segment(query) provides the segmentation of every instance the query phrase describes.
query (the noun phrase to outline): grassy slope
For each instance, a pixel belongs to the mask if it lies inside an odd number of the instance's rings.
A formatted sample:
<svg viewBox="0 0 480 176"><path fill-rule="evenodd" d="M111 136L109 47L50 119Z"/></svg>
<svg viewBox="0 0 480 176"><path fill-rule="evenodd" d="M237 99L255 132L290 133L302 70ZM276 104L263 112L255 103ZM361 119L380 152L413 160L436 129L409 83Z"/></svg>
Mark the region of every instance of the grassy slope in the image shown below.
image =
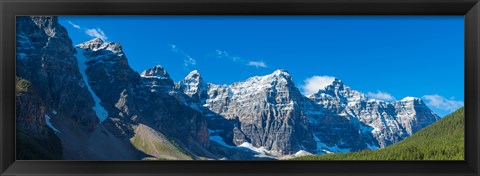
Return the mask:
<svg viewBox="0 0 480 176"><path fill-rule="evenodd" d="M295 158L295 160L464 160L464 109L463 107L448 116L429 126L402 141L377 151L372 151L368 150L364 151L340 154L313 155Z"/></svg>
<svg viewBox="0 0 480 176"><path fill-rule="evenodd" d="M144 158L150 160L192 160L192 158L184 153L178 149L178 147L171 142L165 137L152 129L143 125L141 125L135 130L136 134L130 140L133 145L139 150L149 155L151 155L156 158Z"/></svg>

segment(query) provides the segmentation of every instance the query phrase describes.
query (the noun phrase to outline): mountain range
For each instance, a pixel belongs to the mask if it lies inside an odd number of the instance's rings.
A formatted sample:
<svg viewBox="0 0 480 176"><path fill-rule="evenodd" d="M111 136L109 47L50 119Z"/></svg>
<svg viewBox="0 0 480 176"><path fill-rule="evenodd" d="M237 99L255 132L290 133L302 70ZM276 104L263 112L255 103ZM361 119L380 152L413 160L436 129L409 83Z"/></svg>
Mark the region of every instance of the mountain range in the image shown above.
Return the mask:
<svg viewBox="0 0 480 176"><path fill-rule="evenodd" d="M349 87L336 78L312 95L306 96L301 93L294 83L288 71L279 69L268 75L254 77L227 85L218 85L206 82L197 70L191 71L184 79L177 82L171 79L166 69L158 65L139 73L131 68L120 43L107 42L97 38L74 46L66 29L58 23L57 17L51 16L35 17L17 17L16 69L17 73L16 111L17 133L23 134L19 142L23 145L16 155L23 159L115 160L202 159L241 160L278 159L307 155L381 149L406 138L440 119L420 98L406 97L398 101L389 102L373 99ZM45 151L58 150L55 155Z"/></svg>

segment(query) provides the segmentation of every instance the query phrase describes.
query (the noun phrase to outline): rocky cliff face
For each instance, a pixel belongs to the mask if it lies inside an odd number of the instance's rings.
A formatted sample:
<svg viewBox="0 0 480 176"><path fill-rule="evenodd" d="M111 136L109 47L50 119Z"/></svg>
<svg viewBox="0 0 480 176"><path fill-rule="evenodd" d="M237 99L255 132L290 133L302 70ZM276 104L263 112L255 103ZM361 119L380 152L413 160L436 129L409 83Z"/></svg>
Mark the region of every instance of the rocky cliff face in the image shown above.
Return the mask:
<svg viewBox="0 0 480 176"><path fill-rule="evenodd" d="M185 78L176 85L176 89L178 89L182 90L185 94L189 96L193 102L199 104L203 104L205 100L207 97L207 85L203 80L200 74L197 70L194 70L188 74Z"/></svg>
<svg viewBox="0 0 480 176"><path fill-rule="evenodd" d="M288 155L304 150L311 153L322 153L356 151L366 149L378 149L402 140L425 126L436 121L440 118L435 114L418 98L408 98L390 103L369 98L365 95L346 86L341 80L334 78L331 83L317 93L306 97L301 94L295 86L288 72L280 69L269 75L253 77L245 81L237 82L230 85L217 85L199 82L201 77L192 80L189 76L178 84L189 82L191 86L178 87L185 92L193 92L193 95L203 95L204 103L200 102L200 106L208 109L210 111L200 110L208 117L209 123L217 125L209 125L212 131L222 131L219 135L226 144L237 146L247 143L257 148L263 148L270 154L275 156ZM196 71L188 75L200 75ZM195 88L200 84L203 88Z"/></svg>
<svg viewBox="0 0 480 176"><path fill-rule="evenodd" d="M72 121L80 125L80 127L88 131L93 131L98 122L97 118L92 110L86 107L93 107L93 100L84 86L83 88L83 80L79 73L75 56L75 50L65 28L58 24L57 18L53 17L17 17L17 42L16 46L17 52L16 57L17 71L17 75L31 82L37 93L43 101L45 105L44 113L49 115L54 125L60 121Z"/></svg>
<svg viewBox="0 0 480 176"><path fill-rule="evenodd" d="M269 75L261 77L254 77L242 82L237 82L228 86L209 85L210 89L208 92L209 97L203 106L228 119L237 119L240 123L234 132L233 141L234 145L240 145L244 143L250 143L256 147L264 147L273 154L289 154L305 148L310 149L314 149L314 142L309 131L306 116L302 114L301 108L298 103L301 102L303 97L293 83L289 73L283 70L278 70Z"/></svg>
<svg viewBox="0 0 480 176"><path fill-rule="evenodd" d="M171 95L177 92L172 92L174 85L167 72L160 66L156 66L144 71L141 75L132 70L122 49L119 43L105 42L100 39L95 39L76 46L81 49L81 53L85 58L86 69L85 71L92 89L98 96L104 106L112 116L106 123L114 123L114 125L108 125L113 132L121 138L132 137L134 132L132 125L143 124L148 126L164 134L183 146L195 152L199 146L208 147L209 144L207 127L205 119L202 114L196 111L176 99L176 97Z"/></svg>
<svg viewBox="0 0 480 176"><path fill-rule="evenodd" d="M162 75L159 67L153 68L141 76L130 68L126 57L120 44L95 39L81 44L74 47L65 28L59 25L56 17L19 17L17 21L17 64L17 76L29 81L36 90L35 95L22 92L17 95L17 129L22 130L27 136L48 136L48 130L54 130L57 137L61 139L61 144L64 151L63 159L140 159L147 156L143 151L138 151L128 140L133 137L138 126L147 125L158 133L162 133L166 135L173 141L195 156L204 154L204 148L209 146L208 132L205 119L200 113L178 102L175 97L160 95L155 92L151 91L152 85L169 85L172 89L174 85L172 79L166 79L164 83L155 78L146 78L150 76L168 76L166 72Z"/></svg>
<svg viewBox="0 0 480 176"><path fill-rule="evenodd" d="M320 90L315 94L308 97L329 111L329 112L347 116L359 121L362 125L360 127L362 131L366 131L372 135L375 139L377 144L372 148L380 147L384 147L399 141L411 135L417 131L440 119L439 116L434 113L425 105L421 99L412 97L407 97L399 101L395 101L390 103L380 100L369 98L367 96L344 85L342 81L335 78L331 84Z"/></svg>

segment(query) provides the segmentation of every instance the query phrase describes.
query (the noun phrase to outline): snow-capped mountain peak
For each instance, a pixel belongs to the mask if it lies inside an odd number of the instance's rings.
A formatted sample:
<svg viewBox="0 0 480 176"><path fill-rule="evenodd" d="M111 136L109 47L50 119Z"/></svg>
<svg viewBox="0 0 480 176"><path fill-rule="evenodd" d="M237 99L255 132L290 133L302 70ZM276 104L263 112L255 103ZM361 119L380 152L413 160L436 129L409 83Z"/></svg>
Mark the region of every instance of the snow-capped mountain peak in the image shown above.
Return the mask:
<svg viewBox="0 0 480 176"><path fill-rule="evenodd" d="M168 73L161 65L158 65L146 70L141 73L141 77L146 78L166 79L170 79L170 77Z"/></svg>
<svg viewBox="0 0 480 176"><path fill-rule="evenodd" d="M200 74L198 70L194 70L190 72L185 78L186 79L192 78L199 79L201 75Z"/></svg>
<svg viewBox="0 0 480 176"><path fill-rule="evenodd" d="M344 83L339 79L335 77L327 77L329 78L325 78L323 85L324 86L319 88L319 92L327 90L336 90L343 89Z"/></svg>
<svg viewBox="0 0 480 176"><path fill-rule="evenodd" d="M318 92L308 97L313 100L319 104L322 104L326 106L332 106L332 105L336 106L335 111L340 110L348 104L355 102L365 101L368 99L366 95L362 93L352 89L344 84L341 80L334 77L329 77L324 79L324 88L320 88Z"/></svg>
<svg viewBox="0 0 480 176"><path fill-rule="evenodd" d="M207 94L207 89L208 91L207 85L203 80L198 70L193 70L181 81L176 84L176 89L180 89L182 91L196 102L198 102L202 101L206 98Z"/></svg>
<svg viewBox="0 0 480 176"><path fill-rule="evenodd" d="M122 45L120 43L108 42L103 41L101 38L96 38L89 41L76 45L77 47L95 52L97 51L104 50L110 51L118 55L123 55Z"/></svg>
<svg viewBox="0 0 480 176"><path fill-rule="evenodd" d="M290 76L289 72L283 69L278 69L274 71L271 75L279 76L283 76L290 77Z"/></svg>
<svg viewBox="0 0 480 176"><path fill-rule="evenodd" d="M265 77L272 77L276 79L278 79L282 78L286 79L286 80L291 82L292 80L292 78L288 71L281 69L277 69L279 70L276 70L272 73L268 75L264 76Z"/></svg>
<svg viewBox="0 0 480 176"><path fill-rule="evenodd" d="M408 96L404 98L400 101L408 102L415 101L421 101L421 99L416 97L415 97Z"/></svg>

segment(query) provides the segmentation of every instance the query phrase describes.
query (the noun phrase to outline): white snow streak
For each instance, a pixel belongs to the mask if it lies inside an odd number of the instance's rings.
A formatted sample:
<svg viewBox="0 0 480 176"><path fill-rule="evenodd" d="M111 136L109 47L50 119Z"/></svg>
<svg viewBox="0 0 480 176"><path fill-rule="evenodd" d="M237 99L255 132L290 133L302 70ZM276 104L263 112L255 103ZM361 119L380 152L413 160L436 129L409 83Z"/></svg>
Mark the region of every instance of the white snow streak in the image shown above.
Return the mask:
<svg viewBox="0 0 480 176"><path fill-rule="evenodd" d="M96 113L97 116L100 121L100 123L104 121L108 116L108 112L102 107L100 103L101 101L94 92L89 84L87 75L86 74L86 67L87 69L86 62L85 64L86 59L82 53L83 53L82 49L78 48L76 48L77 50L77 59L79 70L81 74L86 86L87 86L88 90L94 99L95 105L93 108Z"/></svg>

